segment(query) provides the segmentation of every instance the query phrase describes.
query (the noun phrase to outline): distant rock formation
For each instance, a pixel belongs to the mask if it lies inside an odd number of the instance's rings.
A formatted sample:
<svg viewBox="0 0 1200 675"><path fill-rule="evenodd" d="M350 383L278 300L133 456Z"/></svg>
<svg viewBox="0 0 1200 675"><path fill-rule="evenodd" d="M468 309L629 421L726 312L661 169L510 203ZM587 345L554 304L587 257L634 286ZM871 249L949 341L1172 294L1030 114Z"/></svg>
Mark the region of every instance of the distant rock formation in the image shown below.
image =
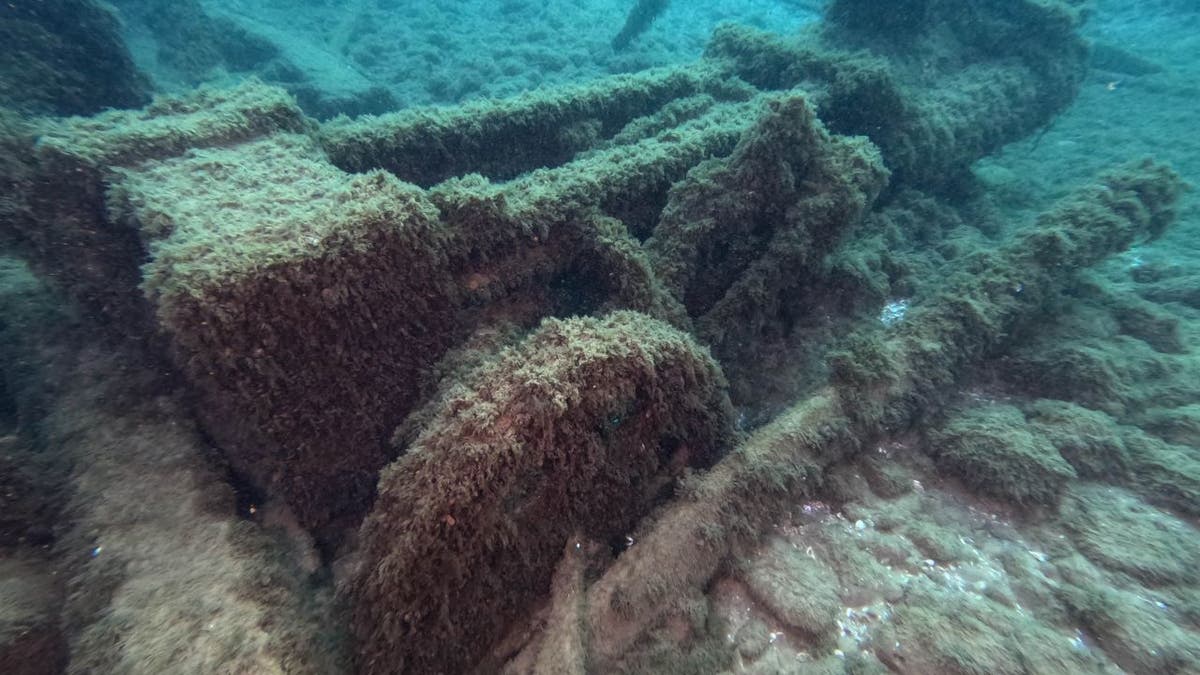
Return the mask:
<svg viewBox="0 0 1200 675"><path fill-rule="evenodd" d="M0 42L5 46L0 52L0 105L31 113L62 115L91 114L107 108L137 108L149 101L149 82L135 67L122 38L118 21L108 7L93 0L41 0L37 2L9 2L0 7Z"/></svg>

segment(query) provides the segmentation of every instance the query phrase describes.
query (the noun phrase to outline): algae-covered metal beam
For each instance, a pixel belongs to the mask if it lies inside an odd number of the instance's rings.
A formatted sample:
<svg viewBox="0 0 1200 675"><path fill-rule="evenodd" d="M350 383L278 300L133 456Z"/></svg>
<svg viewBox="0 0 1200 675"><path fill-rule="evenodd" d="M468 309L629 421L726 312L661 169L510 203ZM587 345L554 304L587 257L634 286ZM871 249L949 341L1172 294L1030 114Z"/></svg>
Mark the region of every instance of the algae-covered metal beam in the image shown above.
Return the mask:
<svg viewBox="0 0 1200 675"><path fill-rule="evenodd" d="M452 177L476 172L494 179L509 179L535 169L560 165L621 131L629 123L650 114L675 101L703 94L725 101L747 100L757 92L743 83L730 81L723 70L704 63L692 66L659 68L634 74L610 76L587 84L531 92L505 100L472 102L453 108L424 108L356 119L336 119L322 126L319 137L332 162L344 170L358 172L382 167L405 181L427 187Z"/></svg>

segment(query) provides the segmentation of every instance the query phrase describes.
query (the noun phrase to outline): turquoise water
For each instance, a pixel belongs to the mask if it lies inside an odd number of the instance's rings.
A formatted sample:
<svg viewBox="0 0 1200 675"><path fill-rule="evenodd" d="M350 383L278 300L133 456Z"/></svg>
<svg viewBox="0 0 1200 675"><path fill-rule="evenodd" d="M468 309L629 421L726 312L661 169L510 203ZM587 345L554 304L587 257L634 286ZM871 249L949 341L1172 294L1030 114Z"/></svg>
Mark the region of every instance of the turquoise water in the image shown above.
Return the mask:
<svg viewBox="0 0 1200 675"><path fill-rule="evenodd" d="M1200 673L1200 154L1200 11L1192 0L638 0L405 2L401 0L15 0L0 5L0 540L0 673L483 673L903 674Z"/></svg>

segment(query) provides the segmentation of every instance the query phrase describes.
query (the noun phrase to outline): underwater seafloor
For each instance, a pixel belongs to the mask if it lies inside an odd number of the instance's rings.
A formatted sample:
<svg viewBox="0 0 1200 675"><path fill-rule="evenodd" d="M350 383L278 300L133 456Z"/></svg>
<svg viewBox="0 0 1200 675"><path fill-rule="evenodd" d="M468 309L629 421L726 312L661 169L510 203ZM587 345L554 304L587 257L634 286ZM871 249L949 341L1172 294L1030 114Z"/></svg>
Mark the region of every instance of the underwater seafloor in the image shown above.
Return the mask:
<svg viewBox="0 0 1200 675"><path fill-rule="evenodd" d="M1200 199L1200 7L1190 0L748 0L543 3L284 0L17 0L0 6L0 541L0 673L504 673L1011 674L1200 672Z"/></svg>

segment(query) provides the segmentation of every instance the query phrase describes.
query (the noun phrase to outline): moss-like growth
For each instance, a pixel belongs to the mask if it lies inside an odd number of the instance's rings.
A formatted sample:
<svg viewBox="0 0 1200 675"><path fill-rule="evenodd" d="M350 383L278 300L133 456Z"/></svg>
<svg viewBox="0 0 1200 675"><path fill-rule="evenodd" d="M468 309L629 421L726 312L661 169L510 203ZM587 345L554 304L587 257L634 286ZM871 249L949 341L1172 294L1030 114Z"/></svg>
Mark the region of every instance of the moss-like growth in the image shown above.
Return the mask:
<svg viewBox="0 0 1200 675"><path fill-rule="evenodd" d="M303 131L309 124L285 92L251 81L229 90L204 88L183 96L159 98L139 111L111 111L92 117L40 122L21 137L28 139L12 156L25 157L26 169L15 178L4 168L0 168L12 191L0 200L0 238L14 238L24 256L92 314L108 322L115 331L143 337L148 327L149 311L138 290L139 267L147 255L136 231L113 225L106 217L105 191L118 168L176 156L190 149L230 144L280 130Z"/></svg>
<svg viewBox="0 0 1200 675"><path fill-rule="evenodd" d="M353 524L370 500L375 473L393 454L382 441L426 391L425 373L440 356L477 326L501 320L527 326L547 314L588 314L629 306L687 327L688 320L631 234L646 234L670 186L706 158L725 156L743 139L733 188L771 187L769 198L754 202L772 236L749 270L737 260L721 268L721 284L695 284L713 305L701 333L715 335L740 321L743 302L761 318L778 308L779 296L798 290L789 268L815 265L845 224L856 219L878 190L883 171L867 141L829 137L798 95L762 96L773 101L749 132L754 87L737 78L738 59L717 53L690 67L671 68L450 110L424 110L322 127L316 148L302 134L313 130L287 95L251 82L232 92L205 91L183 98L162 99L143 111L50 124L35 149L39 180L30 189L34 215L18 231L35 257L89 307L144 336L147 315L202 398L206 430L226 449L235 467L269 490L285 494L307 527ZM852 74L886 68L886 55L848 66L819 48L789 72L825 83L838 79L860 94L881 80ZM973 95L956 99L978 116L997 100ZM342 170L388 169L350 177L328 166L327 157ZM438 186L424 192L400 180ZM500 185L467 171L512 181ZM741 285L723 294L731 276ZM137 264L152 257L140 279Z"/></svg>
<svg viewBox="0 0 1200 675"><path fill-rule="evenodd" d="M884 663L896 671L920 673L952 673L956 675L1023 675L1035 673L1100 672L1104 663L1098 657L1073 649L1069 639L1039 623L1030 615L1003 604L974 599L967 595L934 587L924 580L917 580L905 595L905 602L896 607L891 621L876 639L877 654Z"/></svg>
<svg viewBox="0 0 1200 675"><path fill-rule="evenodd" d="M237 515L227 469L213 462L213 452L190 419L184 393L163 373L162 362L128 346L120 350L99 344L64 310L61 296L49 293L21 266L0 263L0 312L4 349L0 351L0 369L18 404L22 433L31 435L45 458L54 458L55 512L54 536L34 543L54 545L51 570L67 592L52 614L67 643L54 653L69 656L73 672L210 672L221 667L240 672L343 673L347 654L338 626L341 621L330 588L297 563L309 549Z"/></svg>
<svg viewBox="0 0 1200 675"><path fill-rule="evenodd" d="M67 397L56 401L42 429L73 461L63 528L56 544L61 576L72 590L64 609L64 630L71 646L71 666L81 672L209 672L218 666L246 672L346 673L348 658L343 616L333 601L331 588L312 577L301 561L313 554L277 532L241 519L235 511L235 496L225 477L209 464L211 451L188 422L181 401L160 389L157 398L136 392L142 387L156 387L155 377L129 364L138 362L134 355L110 356L93 353L82 359L84 373L74 373L75 383Z"/></svg>
<svg viewBox="0 0 1200 675"><path fill-rule="evenodd" d="M1030 431L1020 410L1011 405L997 404L962 411L952 415L946 424L929 433L939 465L960 478L968 485L986 494L1008 499L1020 504L1051 504L1056 501L1065 483L1077 474L1047 439Z"/></svg>
<svg viewBox="0 0 1200 675"><path fill-rule="evenodd" d="M629 229L645 229L657 216L656 205L661 204L669 187L694 167L713 155L724 155L733 149L745 128L745 120L760 103L756 100L718 104L697 118L684 121L679 126L624 144L606 144L583 153L563 165L537 168L507 183L491 184L474 175L448 181L430 191L436 197L445 194L460 202L465 196L502 201L528 226L541 230L557 226L595 210L610 216L629 219ZM652 214L640 212L651 205Z"/></svg>
<svg viewBox="0 0 1200 675"><path fill-rule="evenodd" d="M1103 567L1130 575L1148 585L1194 583L1200 580L1200 571L1195 564L1200 558L1200 546L1195 529L1186 523L1145 503L1121 489L1082 485L1071 489L1063 505L1062 518L1079 548L1087 557Z"/></svg>
<svg viewBox="0 0 1200 675"><path fill-rule="evenodd" d="M1152 303L1142 300L1136 296L1127 295L1110 298L1109 303L1112 313L1119 325L1121 332L1143 341L1159 352L1170 354L1180 354L1187 351L1180 332L1179 319Z"/></svg>
<svg viewBox="0 0 1200 675"><path fill-rule="evenodd" d="M1136 425L1171 444L1197 446L1200 442L1200 402L1170 408L1157 408L1146 411L1136 417Z"/></svg>
<svg viewBox="0 0 1200 675"><path fill-rule="evenodd" d="M579 537L570 537L552 579L549 611L546 617L546 627L538 640L526 645L522 654L531 661L527 665L511 662L506 665L504 672L514 675L586 675L587 637L584 620L585 578L590 557L596 556L598 545Z"/></svg>
<svg viewBox="0 0 1200 675"><path fill-rule="evenodd" d="M918 37L930 17L931 9L929 0L902 0L885 6L856 0L835 0L826 7L826 18L832 24L845 30L863 34L877 36L881 40L893 40L900 43L908 43Z"/></svg>
<svg viewBox="0 0 1200 675"><path fill-rule="evenodd" d="M441 411L404 455L382 473L376 505L360 530L362 568L354 584L355 626L362 672L455 672L478 661L501 630L546 593L562 544L574 531L604 542L624 537L688 465L706 466L716 460L731 441L731 413L718 366L694 342L664 324L633 313L619 312L602 319L548 320L528 338L480 368L442 398Z"/></svg>
<svg viewBox="0 0 1200 675"><path fill-rule="evenodd" d="M1180 275L1154 280L1138 291L1142 296L1149 300L1160 303L1178 303L1194 309L1200 309L1200 274L1185 273Z"/></svg>
<svg viewBox="0 0 1200 675"><path fill-rule="evenodd" d="M1122 436L1131 458L1131 487L1146 499L1193 516L1200 516L1200 460L1193 445L1172 445L1132 427L1125 427Z"/></svg>
<svg viewBox="0 0 1200 675"><path fill-rule="evenodd" d="M769 540L764 550L754 556L739 573L755 597L771 611L773 615L818 644L832 644L836 642L837 622L842 606L838 593L839 583L837 575L821 560L810 557L789 542L778 538Z"/></svg>
<svg viewBox="0 0 1200 675"><path fill-rule="evenodd" d="M1125 415L1136 404L1131 385L1145 369L1146 363L1129 357L1132 350L1122 349L1123 345L1088 338L1074 342L1036 340L1016 351L1006 365L1003 377L1032 395L1067 400L1119 417Z"/></svg>
<svg viewBox="0 0 1200 675"><path fill-rule="evenodd" d="M0 547L14 547L20 545L43 546L51 541L56 491L57 486L49 478L48 473L35 456L12 433L13 429L0 429Z"/></svg>
<svg viewBox="0 0 1200 675"><path fill-rule="evenodd" d="M916 546L922 556L939 564L951 564L970 560L973 552L971 548L960 540L957 532L926 519L915 517L900 529L901 533Z"/></svg>
<svg viewBox="0 0 1200 675"><path fill-rule="evenodd" d="M820 557L837 574L840 599L845 607L882 600L893 603L903 596L905 589L903 576L896 573L885 560L886 556L878 556L872 549L872 543L880 543L886 546L887 542L875 540L873 534L862 534L852 527L835 526L824 528L818 540L822 546L813 548L820 551ZM896 541L890 542L910 550L896 552L902 555L915 553L914 547Z"/></svg>
<svg viewBox="0 0 1200 675"><path fill-rule="evenodd" d="M13 161L0 169L18 197L0 206L4 227L86 304L117 320L144 311L193 391L206 433L239 475L295 508L299 524L273 498L262 519L288 523L304 562L317 565L305 528L357 551L345 561L364 671L497 671L550 593L549 628L528 650L543 671L556 661L577 670L713 672L731 666L722 618L708 604L714 573L740 574L805 643L826 643L840 605L900 600L914 567L949 587L997 570L944 569L917 559L972 562L980 552L917 491L884 514L870 491L892 496L913 488L912 476L856 457L938 415L968 371L1038 327L1069 275L1169 223L1179 184L1168 170L1145 164L1105 178L999 248L963 237L939 243L938 229L967 219L914 188L957 188L964 164L1046 122L1074 90L1079 42L1068 5L1054 0L904 0L887 12L864 0L835 0L829 26L793 44L725 28L702 63L459 108L334 123L315 133L288 97L257 85L160 101L147 110L15 130ZM228 668L335 672L346 664L321 618L328 590L289 563L279 540L229 516L234 495L205 462L164 385L156 411L87 394L60 406L48 429L78 467L60 552L72 588L66 622L80 670L168 669L204 653ZM962 414L943 430L942 462L988 493L1047 504L1074 472L1128 483L1181 510L1197 509L1195 456L1184 447L1119 428L1100 414L1043 405L1034 411L996 408ZM948 636L932 634L942 616L930 606L899 618L906 639L929 649L912 664L888 662L898 670L1084 670L1084 664L1041 653L1044 635L1010 627L1019 618L951 606ZM746 384L785 391L746 416L760 431L711 470L679 476L715 460L732 434L719 368L698 345L655 318L694 331L733 366L760 361ZM742 546L805 499L858 499L813 538L822 563L773 541L774 555L738 568ZM583 571L561 548L579 532L605 541L636 540L605 570ZM1129 343L1179 348L1174 323L1134 305L1122 323ZM1114 395L1131 401L1129 381L1175 362L1159 352L1132 368L1104 361ZM863 219L882 187L886 162L902 195L885 212ZM912 310L880 327L871 302L909 298ZM763 627L747 628L739 653L765 654ZM644 312L549 322L508 349L545 316L602 316L617 308ZM849 231L868 253L827 258ZM370 506L378 485L381 495L359 538L341 538ZM981 644L979 656L944 647L944 636ZM1191 428L1176 419L1153 430L1176 441ZM807 342L800 366L764 376ZM989 595L1013 608L1015 595L1001 582ZM113 369L96 365L78 374L103 381ZM835 672L842 666L828 653L814 670ZM0 434L12 418L0 392ZM913 281L918 275L946 282L935 289ZM394 448L384 439L407 416ZM902 257L940 243L937 254ZM866 659L845 670L882 668Z"/></svg>
<svg viewBox="0 0 1200 675"><path fill-rule="evenodd" d="M174 359L205 396L204 422L240 469L269 491L283 493L306 526L319 529L356 523L370 502L377 472L394 454L384 445L389 431L421 398L432 364L476 326L505 321L527 326L544 315L601 312L614 307L634 308L684 324L687 318L658 282L644 255L619 221L596 214L607 202L633 201L662 176L679 175L732 133L724 108L686 128L689 134L640 141L635 149L614 148L498 186L477 175L449 181L427 192L380 171L350 176L333 167L307 136L284 134L123 171L109 198L112 217L137 233L154 258L144 267L142 289L154 307L158 328L169 336ZM226 192L236 184L236 201Z"/></svg>
<svg viewBox="0 0 1200 675"><path fill-rule="evenodd" d="M660 68L636 74L615 76L587 84L533 92L502 101L474 102L455 108L414 109L361 120L334 120L322 126L321 141L335 164L346 171L364 171L380 167L415 185L430 186L455 176L477 173L496 179L510 179L533 169L558 166L594 146L598 140L613 137L632 121L652 114L676 100L706 93L720 100L747 100L754 92L727 80L724 73L707 63L688 68ZM595 132L586 134L564 132L583 124L593 126Z"/></svg>
<svg viewBox="0 0 1200 675"><path fill-rule="evenodd" d="M171 3L126 2L122 9L132 21L144 25L143 29L152 33L156 44L157 70L170 74L183 83L196 84L211 78L223 69L228 72L242 72L262 67L280 52L279 46L267 39L246 29L243 25L227 17L210 15L199 0L179 0Z"/></svg>
<svg viewBox="0 0 1200 675"><path fill-rule="evenodd" d="M207 400L201 414L209 432L223 444L234 466L272 494L284 495L306 527L319 528L348 513L358 515L369 501L377 472L388 460L384 439L419 391L419 373L448 347L458 288L446 255L448 234L436 221L437 211L420 191L380 172L351 178L330 165L307 137L283 134L231 148L194 151L190 156L127 173L109 195L113 218L137 232L153 257L143 271L142 291L154 309L157 326L168 336L174 360Z"/></svg>
<svg viewBox="0 0 1200 675"><path fill-rule="evenodd" d="M528 326L547 314L585 314L631 307L685 326L688 318L659 282L643 251L620 221L602 214L644 201L709 154L733 146L740 128L741 104L722 104L668 132L599 150L559 167L541 169L501 185L476 175L453 179L425 192L380 170L357 176L342 173L306 135L280 133L170 159L121 170L107 198L110 218L152 257L143 269L142 291L151 304L158 330L168 337L173 357L205 397L204 423L240 470L268 491L283 493L306 526L319 529L356 523L369 503L378 470L395 454L384 445L388 432L427 391L426 374L439 357L476 327L499 321ZM602 105L583 95L576 105Z"/></svg>
<svg viewBox="0 0 1200 675"><path fill-rule="evenodd" d="M1084 628L1097 637L1107 654L1126 672L1154 672L1191 673L1200 669L1200 641L1193 632L1186 630L1172 620L1164 610L1140 595L1100 584L1095 586L1073 585L1065 588L1063 594L1071 611Z"/></svg>
<svg viewBox="0 0 1200 675"><path fill-rule="evenodd" d="M1035 402L1026 409L1026 415L1033 430L1045 437L1082 478L1120 483L1127 478L1131 464L1129 454L1121 435L1121 429L1112 418L1101 412L1088 409L1073 403L1043 399Z"/></svg>
<svg viewBox="0 0 1200 675"><path fill-rule="evenodd" d="M875 453L863 456L859 463L860 470L875 494L886 499L893 499L909 493L913 490L914 473L904 464L890 457L882 457Z"/></svg>
<svg viewBox="0 0 1200 675"><path fill-rule="evenodd" d="M302 132L311 130L311 123L297 108L293 99L282 89L267 86L253 78L232 87L201 87L185 94L157 97L143 109L132 111L111 111L90 117L58 120L39 129L38 160L51 179L56 171L85 171L90 173L178 156L191 149L226 146L282 131Z"/></svg>
<svg viewBox="0 0 1200 675"><path fill-rule="evenodd" d="M962 292L957 298L941 292L933 302L942 319L927 318L906 322L907 326L953 326L961 345L978 354L994 353L1001 343L991 340L978 340L980 334L991 334L996 322L1008 322L1021 314L1022 308L1047 307L1058 285L1050 270L1086 266L1095 262L1100 251L1131 246L1139 237L1156 235L1174 216L1175 203L1184 189L1183 181L1168 167L1145 161L1102 175L1096 183L1063 200L1038 218L1036 225L1016 235L1000 255L978 256L962 261ZM1067 400L1079 400L1069 383L1075 372L1061 359L1039 355L1040 366L1011 363L1009 375L1026 383L1059 387L1064 391L1050 395ZM928 365L936 369L938 360L963 357L961 353L936 346L942 339L927 342L921 357L936 359ZM1005 337L1022 334L1034 325L1027 320L1039 315L1028 314L1025 321L1014 321ZM1162 368L1153 357L1148 363L1126 364L1126 368ZM1111 385L1116 378L1101 368L1095 379ZM951 279L951 287L961 283Z"/></svg>
<svg viewBox="0 0 1200 675"><path fill-rule="evenodd" d="M1124 335L1115 318L1108 312L1087 303L1063 315L1061 321L1038 332L1007 357L999 375L1028 395L1066 400L1103 412L1124 423L1135 422L1146 417L1143 410L1181 408L1194 402L1200 395L1200 363L1186 356L1162 353L1143 340Z"/></svg>
<svg viewBox="0 0 1200 675"><path fill-rule="evenodd" d="M19 223L27 222L31 217L26 190L33 172L32 161L36 132L32 125L14 111L0 108L0 244L11 246Z"/></svg>
<svg viewBox="0 0 1200 675"><path fill-rule="evenodd" d="M1195 515L1200 513L1200 462L1186 443L1189 438L1185 429L1181 437L1172 436L1159 422L1165 419L1179 419L1174 412L1153 411L1137 418L1139 422L1180 443L1172 443L1149 434L1139 427L1123 424L1102 412L1087 409L1072 403L1042 399L1027 407L1026 414L1033 430L1047 439L1071 465L1082 478L1099 480L1131 489L1150 502Z"/></svg>
<svg viewBox="0 0 1200 675"><path fill-rule="evenodd" d="M0 552L0 663L4 663L5 675L50 675L63 672L69 657L59 626L58 612L62 591L49 571L45 561L15 557L10 558Z"/></svg>

